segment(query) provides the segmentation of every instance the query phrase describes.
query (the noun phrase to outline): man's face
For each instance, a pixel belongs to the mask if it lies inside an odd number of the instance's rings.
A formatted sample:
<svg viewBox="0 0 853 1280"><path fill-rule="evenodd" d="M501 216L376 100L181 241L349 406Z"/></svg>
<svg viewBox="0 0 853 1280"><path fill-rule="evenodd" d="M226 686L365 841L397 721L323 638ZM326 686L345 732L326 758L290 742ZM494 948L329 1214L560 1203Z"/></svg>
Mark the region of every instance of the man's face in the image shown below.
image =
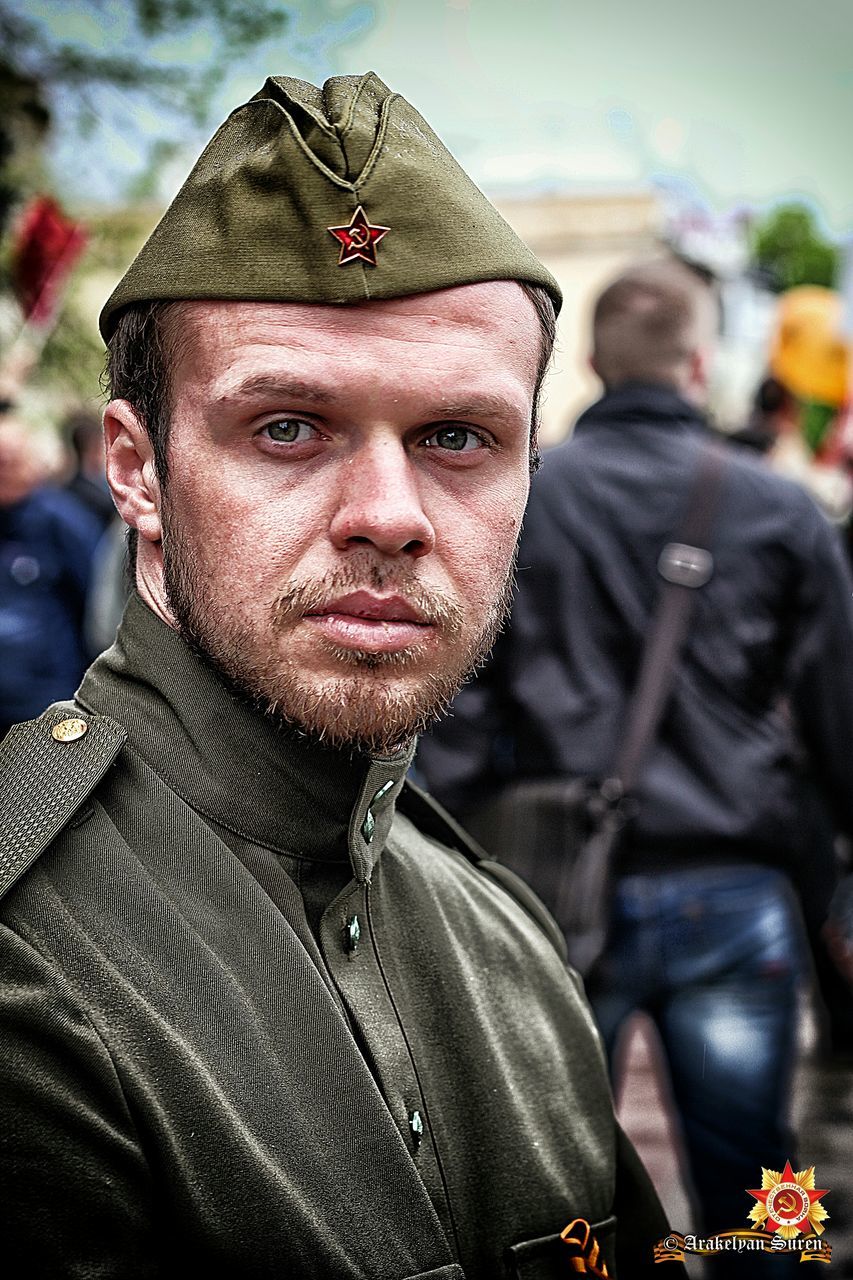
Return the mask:
<svg viewBox="0 0 853 1280"><path fill-rule="evenodd" d="M491 643L504 614L513 556L527 494L530 420L541 337L534 309L517 285L503 281L354 307L245 303L195 303L182 306L186 335L173 380L168 486L163 499L163 576L167 604L183 633L233 682L271 712L330 742L389 753L438 713Z"/></svg>

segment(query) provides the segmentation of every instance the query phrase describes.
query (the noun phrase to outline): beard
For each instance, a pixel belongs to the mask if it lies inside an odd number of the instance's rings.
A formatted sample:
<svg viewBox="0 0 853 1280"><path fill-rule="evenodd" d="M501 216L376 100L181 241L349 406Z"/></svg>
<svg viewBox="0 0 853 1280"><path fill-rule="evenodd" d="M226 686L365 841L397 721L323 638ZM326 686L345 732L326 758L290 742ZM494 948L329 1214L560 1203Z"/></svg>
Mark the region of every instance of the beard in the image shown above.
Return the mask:
<svg viewBox="0 0 853 1280"><path fill-rule="evenodd" d="M454 600L420 581L411 566L392 563L368 548L351 551L342 567L311 581L287 580L257 618L241 612L241 601L227 595L228 578L222 567L205 565L179 523L163 503L163 568L166 597L184 641L213 667L231 689L275 721L326 745L387 757L396 754L447 710L454 696L486 657L509 614L514 582L514 560L499 587L498 595L478 620L471 620ZM316 670L288 643L304 617L344 594L365 589L389 591L404 598L428 627L429 640L393 652L361 650L335 645L325 637L315 637L320 669Z"/></svg>

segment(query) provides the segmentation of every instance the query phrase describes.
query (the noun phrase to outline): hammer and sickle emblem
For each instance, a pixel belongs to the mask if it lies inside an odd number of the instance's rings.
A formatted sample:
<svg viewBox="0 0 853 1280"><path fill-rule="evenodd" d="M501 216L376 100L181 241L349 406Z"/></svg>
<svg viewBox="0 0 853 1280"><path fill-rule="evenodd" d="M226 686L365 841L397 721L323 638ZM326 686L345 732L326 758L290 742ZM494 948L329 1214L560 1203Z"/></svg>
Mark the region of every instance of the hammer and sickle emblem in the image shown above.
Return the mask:
<svg viewBox="0 0 853 1280"><path fill-rule="evenodd" d="M348 224L327 228L328 232L340 243L338 266L344 266L352 262L361 261L375 268L377 264L376 246L389 231L389 227L371 223L360 204Z"/></svg>
<svg viewBox="0 0 853 1280"><path fill-rule="evenodd" d="M368 230L364 226L356 225L349 229L349 235L352 246L358 249L364 249L370 242L370 238Z"/></svg>

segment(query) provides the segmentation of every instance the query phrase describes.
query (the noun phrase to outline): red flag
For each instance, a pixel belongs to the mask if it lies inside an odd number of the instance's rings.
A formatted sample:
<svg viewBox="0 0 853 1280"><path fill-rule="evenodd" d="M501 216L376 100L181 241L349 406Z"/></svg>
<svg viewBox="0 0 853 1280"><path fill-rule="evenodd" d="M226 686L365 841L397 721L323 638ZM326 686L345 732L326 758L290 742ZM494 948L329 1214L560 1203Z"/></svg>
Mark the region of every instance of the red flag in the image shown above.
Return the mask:
<svg viewBox="0 0 853 1280"><path fill-rule="evenodd" d="M84 249L87 237L82 225L66 217L57 203L51 197L37 197L26 208L20 223L12 253L12 283L14 292L28 323L40 327L50 327L56 317L64 285L72 268Z"/></svg>

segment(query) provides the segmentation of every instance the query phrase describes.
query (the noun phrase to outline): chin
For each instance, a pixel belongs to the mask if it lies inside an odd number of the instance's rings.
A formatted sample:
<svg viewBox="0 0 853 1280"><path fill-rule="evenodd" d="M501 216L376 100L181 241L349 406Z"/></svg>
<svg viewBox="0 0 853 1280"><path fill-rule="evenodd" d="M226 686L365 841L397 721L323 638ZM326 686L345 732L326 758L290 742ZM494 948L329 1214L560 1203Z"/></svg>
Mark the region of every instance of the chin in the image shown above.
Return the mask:
<svg viewBox="0 0 853 1280"><path fill-rule="evenodd" d="M459 672L439 674L410 673L397 679L389 679L387 654L369 656L370 660L379 657L385 661L372 665L369 660L359 673L318 679L287 680L255 692L255 699L269 716L297 728L310 737L333 747L348 748L379 755L395 755L445 712L461 683Z"/></svg>

